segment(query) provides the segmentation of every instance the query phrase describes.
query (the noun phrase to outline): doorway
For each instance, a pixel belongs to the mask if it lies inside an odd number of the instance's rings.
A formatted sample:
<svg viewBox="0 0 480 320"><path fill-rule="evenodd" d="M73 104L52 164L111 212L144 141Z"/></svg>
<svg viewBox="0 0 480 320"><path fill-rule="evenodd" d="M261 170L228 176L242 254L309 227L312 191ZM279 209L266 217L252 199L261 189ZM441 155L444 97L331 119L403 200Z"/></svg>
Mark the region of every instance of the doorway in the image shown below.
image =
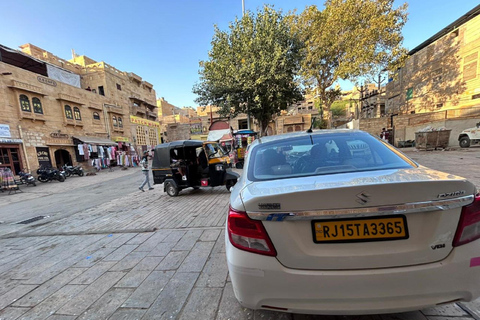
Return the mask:
<svg viewBox="0 0 480 320"><path fill-rule="evenodd" d="M5 167L10 168L10 170L15 173L13 174L17 174L23 169L22 166L21 159L20 155L19 148L11 145L3 145L5 146L0 146L0 167Z"/></svg>
<svg viewBox="0 0 480 320"><path fill-rule="evenodd" d="M54 151L55 161L57 168L61 168L64 164L73 165L72 159L70 154L67 150L61 149Z"/></svg>

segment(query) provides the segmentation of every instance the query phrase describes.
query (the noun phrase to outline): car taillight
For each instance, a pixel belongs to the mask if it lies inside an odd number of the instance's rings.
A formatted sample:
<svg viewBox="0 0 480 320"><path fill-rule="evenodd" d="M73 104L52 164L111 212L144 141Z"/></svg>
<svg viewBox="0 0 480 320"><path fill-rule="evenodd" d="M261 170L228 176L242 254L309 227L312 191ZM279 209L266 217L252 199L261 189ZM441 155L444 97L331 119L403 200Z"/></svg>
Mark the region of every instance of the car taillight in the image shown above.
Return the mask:
<svg viewBox="0 0 480 320"><path fill-rule="evenodd" d="M276 256L276 251L261 221L253 220L249 218L245 212L235 210L230 207L228 217L228 233L231 244L239 249L264 255L272 256Z"/></svg>
<svg viewBox="0 0 480 320"><path fill-rule="evenodd" d="M459 223L453 243L453 246L456 247L470 242L480 238L480 195L476 195L473 203L469 205L463 207Z"/></svg>

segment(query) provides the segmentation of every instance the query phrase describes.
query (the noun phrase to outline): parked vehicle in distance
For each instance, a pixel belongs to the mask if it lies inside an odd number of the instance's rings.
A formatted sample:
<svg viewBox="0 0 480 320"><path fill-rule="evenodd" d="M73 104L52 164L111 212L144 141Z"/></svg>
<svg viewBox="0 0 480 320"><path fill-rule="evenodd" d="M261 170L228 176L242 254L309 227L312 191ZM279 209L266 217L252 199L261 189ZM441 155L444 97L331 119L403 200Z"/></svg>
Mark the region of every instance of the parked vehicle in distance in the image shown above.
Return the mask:
<svg viewBox="0 0 480 320"><path fill-rule="evenodd" d="M416 163L387 143L367 133L356 130L320 130L311 132L299 132L259 138L250 145L243 173L232 191L226 226L225 246L229 273L236 297L243 307L297 313L350 315L404 312L460 301L472 301L480 295L480 198L474 185L464 178L429 169Z"/></svg>
<svg viewBox="0 0 480 320"><path fill-rule="evenodd" d="M17 181L17 184L23 184L36 186L36 180L31 173L30 173L26 171L20 171L18 174L21 180Z"/></svg>
<svg viewBox="0 0 480 320"><path fill-rule="evenodd" d="M39 167L37 171L38 177L37 176L38 181L45 183L54 180L56 180L60 182L64 182L66 178L65 177L65 173L54 168L41 166L42 167Z"/></svg>
<svg viewBox="0 0 480 320"><path fill-rule="evenodd" d="M195 140L181 140L168 143L164 143L156 146L154 150L154 155L152 165L152 171L154 180L154 184L164 184L164 190L170 196L177 196L182 189L191 188L225 186L229 191L236 183L239 175L228 168L230 161L229 156L224 154L223 149L219 146L217 142L207 142Z"/></svg>
<svg viewBox="0 0 480 320"><path fill-rule="evenodd" d="M62 168L65 173L66 177L69 177L73 175L84 176L84 172L82 167L80 165L74 166L68 166L66 163Z"/></svg>
<svg viewBox="0 0 480 320"><path fill-rule="evenodd" d="M472 145L479 144L480 142L480 122L476 124L476 127L463 130L459 135L458 139L460 147L464 148L468 148Z"/></svg>

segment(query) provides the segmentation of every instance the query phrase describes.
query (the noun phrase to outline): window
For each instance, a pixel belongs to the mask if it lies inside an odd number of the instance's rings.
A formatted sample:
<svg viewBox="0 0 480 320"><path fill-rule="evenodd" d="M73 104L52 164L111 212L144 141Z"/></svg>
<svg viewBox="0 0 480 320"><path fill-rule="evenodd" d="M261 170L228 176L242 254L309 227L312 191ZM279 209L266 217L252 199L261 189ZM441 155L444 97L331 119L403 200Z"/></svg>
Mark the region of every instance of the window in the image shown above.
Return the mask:
<svg viewBox="0 0 480 320"><path fill-rule="evenodd" d="M117 119L116 116L112 116L112 123L114 127L118 127Z"/></svg>
<svg viewBox="0 0 480 320"><path fill-rule="evenodd" d="M146 133L143 127L142 126L137 126L136 129L137 136L136 134L137 144L140 145L146 145Z"/></svg>
<svg viewBox="0 0 480 320"><path fill-rule="evenodd" d="M472 96L472 99L479 99L480 98L480 94L476 94Z"/></svg>
<svg viewBox="0 0 480 320"><path fill-rule="evenodd" d="M123 128L123 122L122 117L118 117L118 126L121 128Z"/></svg>
<svg viewBox="0 0 480 320"><path fill-rule="evenodd" d="M241 119L243 120L238 120L238 129L248 129L248 124L247 119Z"/></svg>
<svg viewBox="0 0 480 320"><path fill-rule="evenodd" d="M464 58L463 77L464 81L475 79L477 74L477 66L478 52L476 52L469 55Z"/></svg>
<svg viewBox="0 0 480 320"><path fill-rule="evenodd" d="M99 94L103 96L105 96L105 94L103 86L99 86L98 89Z"/></svg>
<svg viewBox="0 0 480 320"><path fill-rule="evenodd" d="M22 111L29 112L31 112L31 109L30 102L27 96L25 95L20 95L20 102Z"/></svg>
<svg viewBox="0 0 480 320"><path fill-rule="evenodd" d="M413 88L408 88L406 92L406 100L409 100L413 98Z"/></svg>
<svg viewBox="0 0 480 320"><path fill-rule="evenodd" d="M81 115L80 111L78 107L74 107L74 110L75 120L81 121Z"/></svg>
<svg viewBox="0 0 480 320"><path fill-rule="evenodd" d="M432 73L432 77L433 83L437 83L441 82L442 78L442 68L441 68L434 70Z"/></svg>
<svg viewBox="0 0 480 320"><path fill-rule="evenodd" d="M100 116L98 112L93 112L93 119L96 120L100 120Z"/></svg>
<svg viewBox="0 0 480 320"><path fill-rule="evenodd" d="M34 113L41 114L43 114L43 110L41 102L39 98L34 97L32 100Z"/></svg>
<svg viewBox="0 0 480 320"><path fill-rule="evenodd" d="M67 119L72 119L73 121L73 116L72 109L69 105L65 105L64 107L65 113L65 115Z"/></svg>
<svg viewBox="0 0 480 320"><path fill-rule="evenodd" d="M157 131L155 129L151 128L149 130L149 135L150 145L157 145L158 143L157 135Z"/></svg>
<svg viewBox="0 0 480 320"><path fill-rule="evenodd" d="M306 176L347 173L389 169L410 168L415 165L390 149L377 139L367 134L349 134L322 135L289 138L268 143L258 144L250 150L249 156L248 175L251 180L266 180Z"/></svg>
<svg viewBox="0 0 480 320"><path fill-rule="evenodd" d="M116 86L117 90L121 90L119 91L123 90L121 89L121 85L117 83Z"/></svg>
<svg viewBox="0 0 480 320"><path fill-rule="evenodd" d="M443 107L443 103L438 103L437 105L436 103L436 108L438 108L439 109Z"/></svg>

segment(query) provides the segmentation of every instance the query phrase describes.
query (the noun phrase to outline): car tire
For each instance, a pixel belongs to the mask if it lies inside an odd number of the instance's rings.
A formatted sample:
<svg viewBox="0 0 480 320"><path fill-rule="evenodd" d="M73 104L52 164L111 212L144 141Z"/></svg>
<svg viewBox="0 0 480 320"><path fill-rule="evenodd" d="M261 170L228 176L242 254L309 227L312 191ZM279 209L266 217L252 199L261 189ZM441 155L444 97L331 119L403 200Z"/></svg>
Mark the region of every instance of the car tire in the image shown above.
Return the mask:
<svg viewBox="0 0 480 320"><path fill-rule="evenodd" d="M174 197L178 195L179 191L177 187L171 182L167 182L165 185L165 189L167 193L169 196Z"/></svg>
<svg viewBox="0 0 480 320"><path fill-rule="evenodd" d="M470 139L467 137L462 137L459 142L460 147L465 148L471 147L470 146Z"/></svg>

